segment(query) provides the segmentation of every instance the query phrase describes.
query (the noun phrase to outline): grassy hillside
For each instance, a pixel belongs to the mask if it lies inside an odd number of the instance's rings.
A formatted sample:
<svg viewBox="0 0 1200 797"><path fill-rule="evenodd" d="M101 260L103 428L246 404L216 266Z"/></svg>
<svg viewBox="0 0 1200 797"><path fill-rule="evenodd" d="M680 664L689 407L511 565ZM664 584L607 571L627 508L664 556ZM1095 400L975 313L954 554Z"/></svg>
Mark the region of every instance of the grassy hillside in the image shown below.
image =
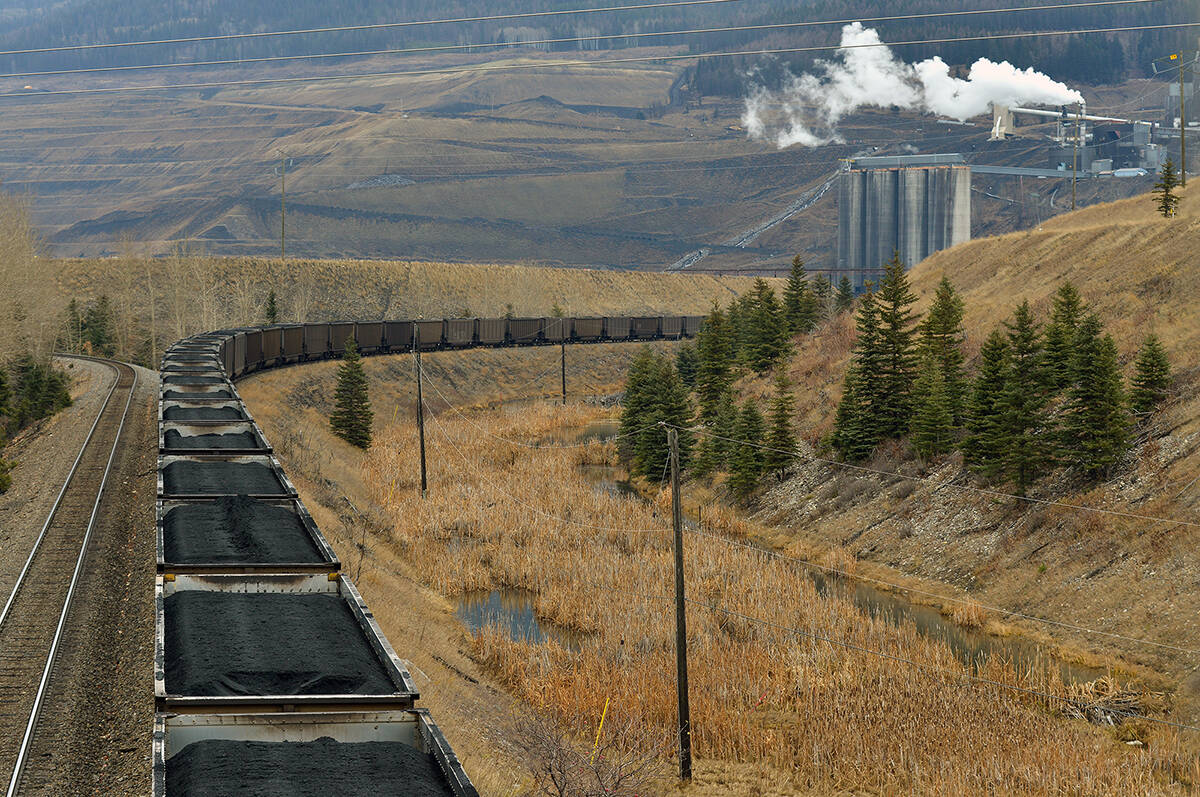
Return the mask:
<svg viewBox="0 0 1200 797"><path fill-rule="evenodd" d="M1158 333L1168 350L1176 376L1171 399L1139 437L1136 448L1108 482L1085 485L1066 472L1046 473L1030 496L1060 505L1037 504L958 488L984 485L964 470L958 457L923 465L885 450L870 464L892 473L899 467L908 478L864 474L809 461L793 479L772 489L762 500L760 516L778 544L801 554L843 545L868 571L923 582L941 595L971 595L986 604L1191 650L1200 642L1190 608L1200 596L1199 568L1193 554L1200 515L1200 394L1197 389L1200 360L1200 286L1196 281L1196 253L1200 251L1200 198L1193 189L1176 219L1161 219L1146 196L1086 209L1025 232L978 240L939 254L913 268L911 278L924 307L943 274L952 280L965 299L969 349L972 360L986 334L1026 298L1044 320L1054 291L1069 278L1114 333L1126 371L1147 334ZM843 316L802 341L788 368L799 385L800 424L811 443L830 428L853 335L852 319ZM1200 686L1189 653L1127 640L1052 629L1055 640L1101 655L1117 654L1179 676L1184 707ZM1079 510L1075 505L1184 522L1159 522ZM991 618L1044 635L1048 628L995 613ZM748 393L765 393L768 385L754 380L745 386Z"/></svg>
<svg viewBox="0 0 1200 797"><path fill-rule="evenodd" d="M264 323L268 294L275 291L280 321L462 316L500 316L511 310L515 315L547 316L556 304L568 315L621 315L704 314L715 299L724 303L751 287L753 279L716 276L510 266L379 261L325 261L173 256L149 259L131 257L38 262L41 270L51 269L58 287L57 295L39 305L38 317L58 321L67 302L75 298L85 307L104 294L113 306L113 330L119 356L148 362L168 344L192 333L224 327Z"/></svg>

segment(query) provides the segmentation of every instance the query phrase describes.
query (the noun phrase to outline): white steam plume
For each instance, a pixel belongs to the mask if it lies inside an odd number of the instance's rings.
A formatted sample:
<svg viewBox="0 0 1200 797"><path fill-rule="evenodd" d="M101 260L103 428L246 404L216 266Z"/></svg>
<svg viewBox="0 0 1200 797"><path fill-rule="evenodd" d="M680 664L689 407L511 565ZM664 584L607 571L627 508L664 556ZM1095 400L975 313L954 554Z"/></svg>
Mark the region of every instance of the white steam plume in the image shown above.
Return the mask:
<svg viewBox="0 0 1200 797"><path fill-rule="evenodd" d="M985 113L991 103L1064 105L1083 100L1080 93L1030 68L1022 70L1006 62L996 63L983 57L973 64L966 79L951 77L948 66L939 56L911 65L898 60L888 47L878 46L882 43L876 31L855 23L844 26L836 60L817 62L817 74L792 75L777 93L758 87L746 98L742 122L752 138L773 141L780 149L796 144L812 147L841 140L836 127L844 116L862 107L892 107L927 111L961 120Z"/></svg>

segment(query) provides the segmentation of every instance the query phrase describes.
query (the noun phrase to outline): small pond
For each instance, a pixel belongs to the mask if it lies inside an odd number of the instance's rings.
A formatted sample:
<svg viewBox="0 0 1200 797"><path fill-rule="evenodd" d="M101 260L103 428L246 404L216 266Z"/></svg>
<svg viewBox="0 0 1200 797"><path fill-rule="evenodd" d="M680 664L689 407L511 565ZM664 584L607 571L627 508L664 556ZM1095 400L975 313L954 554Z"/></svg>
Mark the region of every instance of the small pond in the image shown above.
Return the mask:
<svg viewBox="0 0 1200 797"><path fill-rule="evenodd" d="M568 650L576 651L580 649L585 635L553 625L536 617L533 606L535 595L530 591L514 589L499 589L465 593L456 599L456 615L473 635L489 625L499 625L513 640L525 640L537 643L553 640Z"/></svg>

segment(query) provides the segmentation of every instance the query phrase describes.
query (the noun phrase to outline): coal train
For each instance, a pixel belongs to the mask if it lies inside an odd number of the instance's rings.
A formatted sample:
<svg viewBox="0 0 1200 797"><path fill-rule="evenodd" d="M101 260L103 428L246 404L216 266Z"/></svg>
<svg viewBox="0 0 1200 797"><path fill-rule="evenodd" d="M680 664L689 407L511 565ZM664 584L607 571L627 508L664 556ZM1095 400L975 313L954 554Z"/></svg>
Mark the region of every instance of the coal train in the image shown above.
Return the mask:
<svg viewBox="0 0 1200 797"><path fill-rule="evenodd" d="M526 346L680 339L697 335L704 316L598 317L470 318L363 321L345 321L278 325L227 330L218 353L228 378L234 379L254 371L279 365L337 357L344 353L346 341L353 337L361 354L370 354L482 347Z"/></svg>
<svg viewBox="0 0 1200 797"><path fill-rule="evenodd" d="M479 797L457 757L427 710L418 706L419 689L304 505L232 380L263 368L341 356L352 336L364 354L489 346L523 346L690 337L698 332L702 317L421 319L417 320L315 323L232 329L194 336L174 344L163 356L160 373L157 544L155 685L156 718L153 742L153 794L157 797L241 793L247 785L268 784L277 792L300 795L428 794L449 797Z"/></svg>

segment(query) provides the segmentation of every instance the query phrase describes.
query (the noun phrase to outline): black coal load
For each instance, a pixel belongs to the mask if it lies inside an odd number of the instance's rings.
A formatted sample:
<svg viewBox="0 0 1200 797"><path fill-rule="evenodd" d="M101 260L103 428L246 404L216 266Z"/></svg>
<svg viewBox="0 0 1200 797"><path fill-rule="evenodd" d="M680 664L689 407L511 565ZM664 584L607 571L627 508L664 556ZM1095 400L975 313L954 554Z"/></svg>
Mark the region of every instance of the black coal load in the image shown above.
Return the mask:
<svg viewBox="0 0 1200 797"><path fill-rule="evenodd" d="M187 390L169 389L164 391L163 397L167 399L180 399L185 400L206 399L230 399L234 398L232 391L227 388L222 388L217 390Z"/></svg>
<svg viewBox="0 0 1200 797"><path fill-rule="evenodd" d="M166 761L167 793L173 797L324 797L376 797L380 795L405 795L409 797L446 797L451 794L432 756L400 742L367 742L345 743L324 737L311 742L255 742L220 740L208 740L191 743Z"/></svg>
<svg viewBox="0 0 1200 797"><path fill-rule="evenodd" d="M170 595L164 600L166 690L169 695L191 696L374 695L392 694L397 690L344 599L336 594L234 593L187 590Z"/></svg>
<svg viewBox="0 0 1200 797"><path fill-rule="evenodd" d="M169 463L163 470L164 491L166 495L287 495L285 488L274 470L266 465L254 462L196 461L183 460Z"/></svg>
<svg viewBox="0 0 1200 797"><path fill-rule="evenodd" d="M245 420L245 414L239 407L208 407L204 406L190 407L173 406L164 408L163 415L164 420L173 421L228 421Z"/></svg>
<svg viewBox="0 0 1200 797"><path fill-rule="evenodd" d="M164 445L166 450L228 449L235 450L246 450L263 448L256 435L250 432L220 433L189 435L185 435L174 429L165 431L164 438Z"/></svg>
<svg viewBox="0 0 1200 797"><path fill-rule="evenodd" d="M243 496L224 496L216 501L175 506L166 512L163 519L163 543L166 562L173 564L243 563L319 563L325 560L297 514L283 507Z"/></svg>
<svg viewBox="0 0 1200 797"><path fill-rule="evenodd" d="M162 378L162 383L170 385L203 385L222 384L226 381L223 377L219 376L187 375L180 374L178 375L167 375Z"/></svg>

